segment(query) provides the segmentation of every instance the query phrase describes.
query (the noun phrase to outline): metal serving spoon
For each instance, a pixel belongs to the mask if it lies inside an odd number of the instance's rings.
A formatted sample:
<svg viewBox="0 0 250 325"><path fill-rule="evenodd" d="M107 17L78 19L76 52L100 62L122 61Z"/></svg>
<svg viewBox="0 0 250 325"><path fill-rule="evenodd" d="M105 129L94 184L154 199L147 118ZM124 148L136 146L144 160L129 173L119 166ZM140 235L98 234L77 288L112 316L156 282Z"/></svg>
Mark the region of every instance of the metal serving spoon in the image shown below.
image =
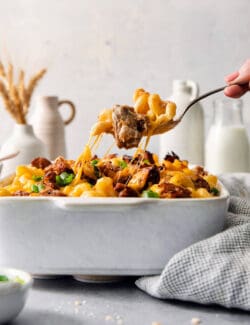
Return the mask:
<svg viewBox="0 0 250 325"><path fill-rule="evenodd" d="M11 154L10 154L0 158L0 162L5 161L3 160L7 160L15 157L19 154L19 151L16 152Z"/></svg>
<svg viewBox="0 0 250 325"><path fill-rule="evenodd" d="M218 92L223 91L226 87L227 89L228 85L221 87L210 91L198 97L191 101L180 116L175 120L171 120L167 122L161 124L155 128L154 133L154 134L158 134L169 131L170 130L180 123L184 116L187 112L194 104L203 99ZM236 85L244 86L245 85L239 84L232 84L229 86Z"/></svg>

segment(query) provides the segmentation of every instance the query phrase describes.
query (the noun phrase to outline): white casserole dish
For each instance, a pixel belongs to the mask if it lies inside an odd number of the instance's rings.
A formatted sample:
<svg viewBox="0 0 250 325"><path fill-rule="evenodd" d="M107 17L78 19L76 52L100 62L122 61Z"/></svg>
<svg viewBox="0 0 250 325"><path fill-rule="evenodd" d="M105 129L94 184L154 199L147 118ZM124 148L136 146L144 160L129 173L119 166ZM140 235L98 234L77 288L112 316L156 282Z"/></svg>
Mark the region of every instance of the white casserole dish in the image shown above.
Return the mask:
<svg viewBox="0 0 250 325"><path fill-rule="evenodd" d="M23 269L34 274L45 274L49 275L62 274L123 275L141 275L158 274L170 258L179 251L196 242L220 232L223 228L228 202L229 193L221 184L221 192L219 197L204 199L154 199L132 198L90 198L36 197L0 197L0 266L7 266Z"/></svg>

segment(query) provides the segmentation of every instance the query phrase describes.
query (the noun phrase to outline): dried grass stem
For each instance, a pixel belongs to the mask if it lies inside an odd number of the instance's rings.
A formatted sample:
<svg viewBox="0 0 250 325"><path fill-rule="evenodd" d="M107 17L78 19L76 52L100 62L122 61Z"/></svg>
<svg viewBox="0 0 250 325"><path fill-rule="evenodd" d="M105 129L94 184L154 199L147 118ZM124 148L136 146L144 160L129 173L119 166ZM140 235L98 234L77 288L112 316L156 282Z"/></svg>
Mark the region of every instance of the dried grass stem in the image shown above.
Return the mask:
<svg viewBox="0 0 250 325"><path fill-rule="evenodd" d="M42 69L31 78L26 87L25 84L25 72L21 69L19 72L17 84L15 84L14 79L14 69L11 63L8 64L8 68L6 69L0 60L0 96L2 97L4 105L7 111L14 119L18 124L27 124L26 118L29 108L31 100L32 95L38 83L42 78L46 72L46 69Z"/></svg>

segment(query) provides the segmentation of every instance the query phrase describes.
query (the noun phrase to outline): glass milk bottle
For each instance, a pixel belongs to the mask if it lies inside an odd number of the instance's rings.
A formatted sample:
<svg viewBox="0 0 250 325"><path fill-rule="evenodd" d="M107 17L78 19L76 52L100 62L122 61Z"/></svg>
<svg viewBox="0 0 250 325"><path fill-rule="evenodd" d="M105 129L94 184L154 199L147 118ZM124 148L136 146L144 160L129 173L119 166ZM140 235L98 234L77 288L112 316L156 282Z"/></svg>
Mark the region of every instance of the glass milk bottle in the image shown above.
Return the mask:
<svg viewBox="0 0 250 325"><path fill-rule="evenodd" d="M233 99L214 100L214 112L213 121L209 131L206 143L205 166L208 171L217 174L221 173L242 172L249 172L249 145L247 133L243 123L242 110L242 101Z"/></svg>
<svg viewBox="0 0 250 325"><path fill-rule="evenodd" d="M179 125L177 125L174 129L167 132L160 136L160 157L164 158L167 152L173 151L182 159L188 160L190 163L203 166L204 162L204 117L203 110L199 102L189 110ZM198 84L191 80L173 80L173 93L169 99L177 104L177 117L180 116L189 103L198 96L199 92Z"/></svg>

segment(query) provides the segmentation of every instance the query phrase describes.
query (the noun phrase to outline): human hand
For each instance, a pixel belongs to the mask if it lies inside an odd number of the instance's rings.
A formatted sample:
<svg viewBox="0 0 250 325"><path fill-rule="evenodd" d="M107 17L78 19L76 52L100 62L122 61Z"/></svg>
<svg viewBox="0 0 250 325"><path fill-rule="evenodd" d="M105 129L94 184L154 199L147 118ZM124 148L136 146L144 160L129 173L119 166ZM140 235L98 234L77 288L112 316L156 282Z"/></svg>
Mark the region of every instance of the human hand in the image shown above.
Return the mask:
<svg viewBox="0 0 250 325"><path fill-rule="evenodd" d="M241 67L239 70L225 77L225 81L229 86L225 88L224 93L226 96L234 98L238 98L245 94L246 92L250 90L250 59L248 59ZM240 84L242 85L235 85L236 83Z"/></svg>

